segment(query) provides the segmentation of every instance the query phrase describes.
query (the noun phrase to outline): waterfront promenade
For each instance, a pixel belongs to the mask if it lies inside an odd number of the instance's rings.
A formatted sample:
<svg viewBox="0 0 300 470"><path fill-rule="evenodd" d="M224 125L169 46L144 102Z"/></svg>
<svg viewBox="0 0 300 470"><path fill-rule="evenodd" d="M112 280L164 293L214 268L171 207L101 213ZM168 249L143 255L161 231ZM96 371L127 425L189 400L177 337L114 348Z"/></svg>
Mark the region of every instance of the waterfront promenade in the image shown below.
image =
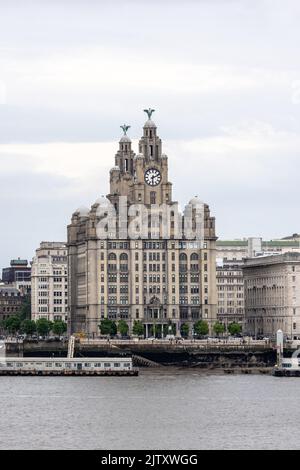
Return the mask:
<svg viewBox="0 0 300 470"><path fill-rule="evenodd" d="M158 339L148 340L82 339L75 342L75 357L102 357L120 355L132 356L134 360L134 365L144 367L174 366L181 367L196 367L206 369L224 369L264 367L274 367L276 360L276 350L269 342L261 340L257 341L253 340L246 341L236 340L231 341L225 340L215 340L210 341L204 340L164 340ZM6 342L6 352L8 356L31 357L67 357L67 342L59 341L26 341L20 342Z"/></svg>

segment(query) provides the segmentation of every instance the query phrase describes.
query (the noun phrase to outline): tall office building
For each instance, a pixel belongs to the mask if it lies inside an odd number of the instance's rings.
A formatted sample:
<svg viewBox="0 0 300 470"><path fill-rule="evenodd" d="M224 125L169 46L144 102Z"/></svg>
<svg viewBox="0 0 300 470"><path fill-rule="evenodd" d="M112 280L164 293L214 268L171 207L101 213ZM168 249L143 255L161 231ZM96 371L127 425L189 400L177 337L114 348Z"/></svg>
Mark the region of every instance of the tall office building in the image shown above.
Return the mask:
<svg viewBox="0 0 300 470"><path fill-rule="evenodd" d="M10 263L10 267L4 268L2 270L2 280L5 284L10 285L16 289L20 290L24 293L30 292L31 286L31 268L29 264L28 266L28 261L19 258L17 259L13 259Z"/></svg>
<svg viewBox="0 0 300 470"><path fill-rule="evenodd" d="M216 319L216 250L215 219L211 217L208 205L201 203L197 197L192 198L182 214L172 196L172 185L168 177L168 157L162 152L162 142L157 133L157 128L151 117L153 110L145 110L148 116L143 128L143 135L138 144L138 155L133 152L131 140L127 135L128 126L121 126L124 132L115 157L115 165L110 171L110 194L99 199L88 209L79 209L73 215L68 230L69 297L70 331L98 334L100 321L105 318L116 320L125 319L131 328L135 320L143 321L145 336L158 332L163 333L164 328L173 325L179 335L183 324L188 324L191 332L193 323L202 318L212 325Z"/></svg>
<svg viewBox="0 0 300 470"><path fill-rule="evenodd" d="M36 320L40 318L46 318L51 321L60 320L67 322L67 300L68 296L67 289L67 247L65 242L41 242L40 247L36 250L36 254L32 261L31 284L31 305L32 319Z"/></svg>

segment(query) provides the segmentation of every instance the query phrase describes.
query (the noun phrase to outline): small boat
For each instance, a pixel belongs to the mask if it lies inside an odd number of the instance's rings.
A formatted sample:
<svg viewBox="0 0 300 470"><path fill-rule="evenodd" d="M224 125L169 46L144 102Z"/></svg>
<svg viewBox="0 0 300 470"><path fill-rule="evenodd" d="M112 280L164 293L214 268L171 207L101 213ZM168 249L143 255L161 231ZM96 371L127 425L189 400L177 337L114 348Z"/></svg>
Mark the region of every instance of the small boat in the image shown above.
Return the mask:
<svg viewBox="0 0 300 470"><path fill-rule="evenodd" d="M7 357L0 357L0 375L21 375L58 376L138 376L138 369L133 367L132 358L128 357L82 358L51 358L39 357L35 358L31 357L23 358L17 357L13 358Z"/></svg>
<svg viewBox="0 0 300 470"><path fill-rule="evenodd" d="M300 358L296 357L291 357L293 358L282 358L279 365L276 365L273 370L273 375L279 377L300 377Z"/></svg>

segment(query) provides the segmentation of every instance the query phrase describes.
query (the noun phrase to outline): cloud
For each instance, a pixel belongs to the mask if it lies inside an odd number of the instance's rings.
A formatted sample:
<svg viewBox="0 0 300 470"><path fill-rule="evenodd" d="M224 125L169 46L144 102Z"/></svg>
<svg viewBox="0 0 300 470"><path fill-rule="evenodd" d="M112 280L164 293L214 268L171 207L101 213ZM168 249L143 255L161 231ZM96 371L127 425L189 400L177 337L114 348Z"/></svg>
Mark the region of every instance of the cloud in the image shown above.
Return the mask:
<svg viewBox="0 0 300 470"><path fill-rule="evenodd" d="M169 158L170 179L174 184L174 197L183 204L195 194L210 204L212 213L216 217L218 234L223 237L258 235L272 237L298 231L297 223L299 192L298 188L300 117L299 92L300 68L298 48L300 37L298 22L300 3L292 0L284 2L273 0L161 2L131 1L100 2L30 1L23 3L12 0L1 2L0 31L0 188L2 217L8 234L4 236L0 245L0 263L5 264L21 250L20 256L30 257L41 239L66 239L66 226L73 210L82 205L90 205L100 195L109 192L108 177L118 145L119 126L125 122L131 125L130 133L136 150L143 122L142 109L149 106L156 108L155 118Z"/></svg>
<svg viewBox="0 0 300 470"><path fill-rule="evenodd" d="M189 140L163 140L163 146L169 157L169 178L173 183L173 198L183 206L192 196L197 195L210 205L212 215L216 217L218 235L222 238L255 235L271 238L299 231L297 219L300 190L298 182L300 142L299 134L274 128L270 123L255 121L241 125L222 128L218 135ZM2 170L0 181L2 197L2 220L9 222L15 246L25 237L32 250L37 246L29 242L33 236L39 234L40 240L47 238L54 239L66 237L66 227L74 210L83 205L90 207L98 197L109 193L109 170L114 164L114 155L118 147L118 142L101 142L57 143L0 145L0 155ZM7 254L7 247L3 245L0 249L0 258ZM133 149L137 152L138 142L134 138ZM20 221L25 230L19 230ZM11 216L13 207L16 216Z"/></svg>

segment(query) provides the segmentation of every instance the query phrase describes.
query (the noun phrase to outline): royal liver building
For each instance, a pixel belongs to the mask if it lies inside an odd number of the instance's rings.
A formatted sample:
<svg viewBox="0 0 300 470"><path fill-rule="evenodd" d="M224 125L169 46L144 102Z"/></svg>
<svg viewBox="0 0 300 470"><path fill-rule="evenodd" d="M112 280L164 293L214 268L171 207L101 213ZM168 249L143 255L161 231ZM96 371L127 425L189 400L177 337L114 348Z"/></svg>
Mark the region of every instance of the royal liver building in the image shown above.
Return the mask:
<svg viewBox="0 0 300 470"><path fill-rule="evenodd" d="M168 178L168 156L162 152L162 142L157 133L157 127L151 118L154 110L146 109L148 120L144 123L143 134L138 145L138 155L133 152L131 140L126 134L130 126L121 126L124 134L119 142L119 148L115 157L115 165L110 171L110 194L99 199L89 209L79 209L72 216L71 223L68 227L69 277L68 293L70 332L83 332L94 335L99 334L99 325L102 319L106 318L116 321L123 319L132 327L135 320L143 322L145 336L173 328L179 335L183 324L188 324L192 333L193 324L200 319L206 320L210 326L216 321L215 219L210 216L209 207L195 196L180 213L177 202L172 199L172 184Z"/></svg>

